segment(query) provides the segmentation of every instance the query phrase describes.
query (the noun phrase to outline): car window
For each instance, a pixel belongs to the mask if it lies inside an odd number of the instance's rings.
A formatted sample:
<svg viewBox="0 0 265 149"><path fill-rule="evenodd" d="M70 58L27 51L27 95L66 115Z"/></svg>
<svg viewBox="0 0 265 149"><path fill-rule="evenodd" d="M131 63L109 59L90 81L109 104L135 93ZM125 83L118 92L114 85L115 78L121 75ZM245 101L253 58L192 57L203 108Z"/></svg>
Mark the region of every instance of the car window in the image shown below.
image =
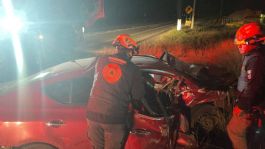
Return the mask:
<svg viewBox="0 0 265 149"><path fill-rule="evenodd" d="M92 74L77 78L75 78L70 80L66 80L49 85L45 87L45 94L51 99L64 104L86 104L88 99L93 82L93 74Z"/></svg>
<svg viewBox="0 0 265 149"><path fill-rule="evenodd" d="M177 94L186 89L189 88L186 82L186 81L187 80L180 76L175 76L159 74L151 73L149 74L154 78L155 82L154 86L156 90L163 90L167 92L172 92L173 94Z"/></svg>
<svg viewBox="0 0 265 149"><path fill-rule="evenodd" d="M152 76L153 78L155 83L154 84L154 88L159 91L160 90L167 89L169 85L173 83L173 81L177 80L172 76L159 74L153 73L149 73L151 77Z"/></svg>
<svg viewBox="0 0 265 149"><path fill-rule="evenodd" d="M170 115L174 110L179 102L179 98L182 91L187 90L188 87L185 81L186 81L183 77L175 75L174 76L169 74L158 73L151 71L143 71L143 75L146 81L146 98L149 104L157 113L162 114L164 115L165 111L163 113L163 109L167 111L165 112ZM161 105L163 106L161 109ZM155 98L158 97L157 99Z"/></svg>
<svg viewBox="0 0 265 149"><path fill-rule="evenodd" d="M157 94L156 96L157 93L154 87L154 83L155 83L153 78L152 77L152 76L147 73L143 73L143 75L145 82L145 98L148 104L156 113L161 114L162 114L161 108L160 108L156 98ZM144 111L142 111L142 114L148 114Z"/></svg>
<svg viewBox="0 0 265 149"><path fill-rule="evenodd" d="M169 97L167 93L161 90L157 90L155 87L155 86L157 83L157 78L154 77L155 74L151 74L147 72L144 72L142 73L145 81L145 99L146 99L148 104L152 109L155 112L161 116L165 116L165 114L171 114L169 113L171 112L167 111L167 107L170 106L170 101ZM148 114L145 110L141 111L140 109L140 113L145 115L149 115Z"/></svg>

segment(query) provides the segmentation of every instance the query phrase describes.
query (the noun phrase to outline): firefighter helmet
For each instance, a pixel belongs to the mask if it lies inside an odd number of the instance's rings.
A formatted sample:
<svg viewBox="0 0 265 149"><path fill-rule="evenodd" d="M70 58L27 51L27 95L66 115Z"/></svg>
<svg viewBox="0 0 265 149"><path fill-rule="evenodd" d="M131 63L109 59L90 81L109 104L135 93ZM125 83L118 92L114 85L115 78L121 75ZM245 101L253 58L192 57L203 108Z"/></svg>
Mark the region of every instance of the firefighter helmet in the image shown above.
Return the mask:
<svg viewBox="0 0 265 149"><path fill-rule="evenodd" d="M256 48L258 46L257 42L258 44L260 42L259 38L263 35L262 34L261 28L259 24L254 22L249 23L245 24L238 29L236 33L235 40L235 44L238 46L240 54L246 54Z"/></svg>
<svg viewBox="0 0 265 149"><path fill-rule="evenodd" d="M138 49L139 49L137 44L129 35L125 34L121 34L117 36L112 43L113 46L119 48L117 49L132 50L134 54L136 54L134 53L138 54Z"/></svg>

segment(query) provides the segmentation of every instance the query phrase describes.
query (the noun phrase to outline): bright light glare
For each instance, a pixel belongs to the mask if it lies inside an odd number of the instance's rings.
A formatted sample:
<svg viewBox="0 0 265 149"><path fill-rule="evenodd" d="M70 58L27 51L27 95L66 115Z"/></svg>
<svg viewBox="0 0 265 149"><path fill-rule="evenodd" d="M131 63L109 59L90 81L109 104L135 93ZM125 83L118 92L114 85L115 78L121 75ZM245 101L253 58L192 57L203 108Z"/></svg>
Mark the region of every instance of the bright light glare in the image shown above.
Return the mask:
<svg viewBox="0 0 265 149"><path fill-rule="evenodd" d="M48 72L43 72L39 74L35 77L33 78L36 79L42 78L49 74L49 72Z"/></svg>
<svg viewBox="0 0 265 149"><path fill-rule="evenodd" d="M12 123L14 122L4 122L4 124L7 128L8 127L12 124L20 125L24 123L22 122L18 121L16 122Z"/></svg>
<svg viewBox="0 0 265 149"><path fill-rule="evenodd" d="M18 73L19 77L23 75L22 72L23 74L24 68L24 58L23 54L20 40L18 35L16 34L14 34L13 37L13 45L15 52L15 56L18 69L19 75Z"/></svg>
<svg viewBox="0 0 265 149"><path fill-rule="evenodd" d="M14 10L12 3L12 1L10 0L2 0L3 7L5 12L5 16L4 17L0 19L0 27L5 31L7 31L14 34L18 33L23 27L24 25L24 20L19 17L15 15Z"/></svg>
<svg viewBox="0 0 265 149"><path fill-rule="evenodd" d="M19 121L14 124L18 125L22 125L20 124L24 123Z"/></svg>
<svg viewBox="0 0 265 149"><path fill-rule="evenodd" d="M13 7L12 2L11 0L2 0L3 7L5 11L5 16L2 23L3 27L5 27L9 30L12 35L13 46L14 48L16 61L18 69L18 78L20 78L23 76L24 68L24 60L23 53L19 36L18 32L21 28L23 25L22 21L17 17L14 15L14 11Z"/></svg>
<svg viewBox="0 0 265 149"><path fill-rule="evenodd" d="M18 17L14 16L8 16L10 17L6 17L2 19L0 19L0 25L2 29L2 30L10 32L16 32L16 33L20 31L23 28L24 24L23 20Z"/></svg>
<svg viewBox="0 0 265 149"><path fill-rule="evenodd" d="M45 37L41 34L39 34L38 37L38 39L43 40L44 38Z"/></svg>

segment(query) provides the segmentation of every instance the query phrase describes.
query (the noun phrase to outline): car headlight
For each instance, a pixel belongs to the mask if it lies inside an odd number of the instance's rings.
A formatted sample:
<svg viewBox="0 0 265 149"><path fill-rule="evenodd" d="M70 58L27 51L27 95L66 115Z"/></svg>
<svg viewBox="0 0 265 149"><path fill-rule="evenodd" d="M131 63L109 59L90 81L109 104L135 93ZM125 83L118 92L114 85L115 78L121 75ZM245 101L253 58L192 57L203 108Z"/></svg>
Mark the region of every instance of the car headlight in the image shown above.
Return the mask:
<svg viewBox="0 0 265 149"><path fill-rule="evenodd" d="M0 18L0 27L3 33L4 32L16 32L16 33L20 32L23 28L25 24L23 20L24 19L20 19L22 18L15 16L10 17Z"/></svg>

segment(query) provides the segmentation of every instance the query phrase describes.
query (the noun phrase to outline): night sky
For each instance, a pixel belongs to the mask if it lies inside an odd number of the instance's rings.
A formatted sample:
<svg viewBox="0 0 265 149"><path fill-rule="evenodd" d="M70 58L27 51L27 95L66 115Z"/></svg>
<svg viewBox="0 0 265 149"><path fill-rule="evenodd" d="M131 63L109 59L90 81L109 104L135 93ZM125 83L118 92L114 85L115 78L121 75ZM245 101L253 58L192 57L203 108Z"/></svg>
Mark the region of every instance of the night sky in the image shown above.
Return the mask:
<svg viewBox="0 0 265 149"><path fill-rule="evenodd" d="M183 16L185 7L193 4L193 0L134 0L105 0L105 17L104 19L107 24L135 24L143 22L159 22L169 20L175 20L179 16ZM244 9L248 8L254 10L259 10L264 11L265 7L265 0L197 0L196 11L196 16L200 18L215 18L220 16L220 10L223 17L235 11Z"/></svg>
<svg viewBox="0 0 265 149"><path fill-rule="evenodd" d="M167 20L172 19L175 17L176 13L176 5L177 1L175 0L162 0L164 1L158 0L113 0L109 1L105 1L105 15L107 20L113 23L118 23L122 22L127 23L131 23L144 21Z"/></svg>

